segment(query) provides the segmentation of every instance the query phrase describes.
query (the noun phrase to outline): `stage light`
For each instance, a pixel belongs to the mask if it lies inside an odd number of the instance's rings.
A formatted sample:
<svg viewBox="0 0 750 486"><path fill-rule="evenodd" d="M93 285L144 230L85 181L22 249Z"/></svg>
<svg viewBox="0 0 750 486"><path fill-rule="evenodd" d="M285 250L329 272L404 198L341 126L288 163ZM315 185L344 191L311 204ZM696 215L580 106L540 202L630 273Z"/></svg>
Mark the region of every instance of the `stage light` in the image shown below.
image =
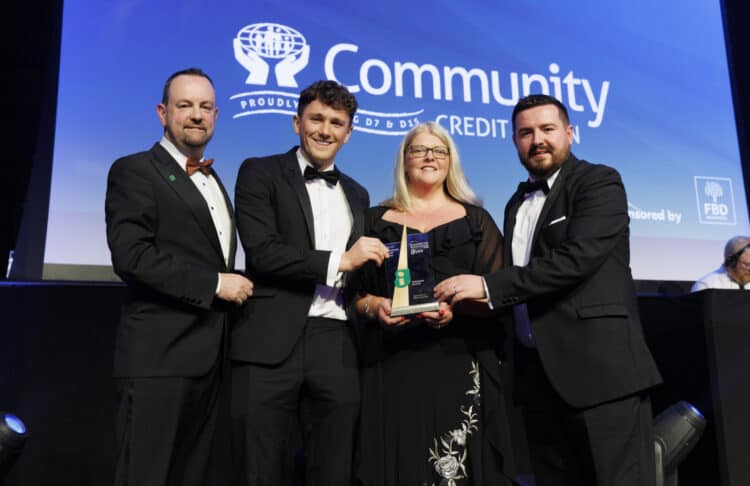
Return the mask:
<svg viewBox="0 0 750 486"><path fill-rule="evenodd" d="M706 422L702 414L690 404L684 401L680 401L662 412L655 418L653 427L654 435L657 476L657 486L678 486L678 467L700 438L706 426Z"/></svg>
<svg viewBox="0 0 750 486"><path fill-rule="evenodd" d="M4 412L0 412L0 483L14 463L21 451L25 442L27 435L27 430L23 422L16 416L12 414Z"/></svg>

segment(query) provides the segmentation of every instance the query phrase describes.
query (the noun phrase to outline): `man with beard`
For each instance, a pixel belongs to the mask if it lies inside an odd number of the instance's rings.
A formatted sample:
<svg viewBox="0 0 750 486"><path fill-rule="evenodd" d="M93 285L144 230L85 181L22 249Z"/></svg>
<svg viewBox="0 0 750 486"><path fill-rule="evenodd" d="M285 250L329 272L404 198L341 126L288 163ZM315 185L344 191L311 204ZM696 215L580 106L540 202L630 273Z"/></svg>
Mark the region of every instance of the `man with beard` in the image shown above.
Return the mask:
<svg viewBox="0 0 750 486"><path fill-rule="evenodd" d="M454 303L466 299L487 299L494 310L512 309L514 325L514 397L523 410L533 472L537 486L560 485L634 486L655 484L655 474L651 408L647 390L662 381L644 340L638 315L635 290L629 266L629 222L625 192L620 176L614 169L577 159L570 151L574 133L565 108L555 97L533 94L519 101L513 112L513 139L521 161L530 175L506 205L504 226L506 267L495 273L482 276L463 275L450 278L435 286L436 297Z"/></svg>
<svg viewBox="0 0 750 486"><path fill-rule="evenodd" d="M156 112L164 129L163 138L149 150L121 158L110 168L106 198L107 235L114 270L128 286L128 295L122 310L116 339L114 367L119 402L116 421L117 459L115 485L149 486L218 484L213 474L222 468L208 468L219 419L220 390L226 374L229 311L252 295L253 285L246 277L231 272L234 265L236 238L231 203L210 161L202 158L213 133L218 112L212 80L202 71L192 67L168 77Z"/></svg>

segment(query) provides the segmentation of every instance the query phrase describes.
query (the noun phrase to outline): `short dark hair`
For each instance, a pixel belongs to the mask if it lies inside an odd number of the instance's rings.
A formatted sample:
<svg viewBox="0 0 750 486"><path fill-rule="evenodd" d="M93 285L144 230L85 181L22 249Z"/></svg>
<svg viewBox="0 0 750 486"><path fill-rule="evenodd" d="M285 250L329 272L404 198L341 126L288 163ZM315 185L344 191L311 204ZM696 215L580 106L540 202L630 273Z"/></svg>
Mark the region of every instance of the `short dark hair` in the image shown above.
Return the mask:
<svg viewBox="0 0 750 486"><path fill-rule="evenodd" d="M311 103L316 100L320 101L321 103L337 110L343 110L347 112L349 116L351 125L358 106L356 99L343 85L331 80L317 81L306 88L300 93L297 112L298 116L301 116L305 108Z"/></svg>
<svg viewBox="0 0 750 486"><path fill-rule="evenodd" d="M162 99L161 103L167 105L169 98L169 91L172 81L177 77L182 75L186 75L199 76L204 78L208 80L212 87L214 86L211 78L202 69L194 67L190 67L176 72L171 75L166 81L163 90Z"/></svg>
<svg viewBox="0 0 750 486"><path fill-rule="evenodd" d="M566 125L570 124L568 113L566 107L557 99L551 96L542 94L532 94L520 99L514 108L512 115L512 126L514 134L516 126L515 124L517 114L528 109L540 106L549 105L553 105L557 107L562 120Z"/></svg>

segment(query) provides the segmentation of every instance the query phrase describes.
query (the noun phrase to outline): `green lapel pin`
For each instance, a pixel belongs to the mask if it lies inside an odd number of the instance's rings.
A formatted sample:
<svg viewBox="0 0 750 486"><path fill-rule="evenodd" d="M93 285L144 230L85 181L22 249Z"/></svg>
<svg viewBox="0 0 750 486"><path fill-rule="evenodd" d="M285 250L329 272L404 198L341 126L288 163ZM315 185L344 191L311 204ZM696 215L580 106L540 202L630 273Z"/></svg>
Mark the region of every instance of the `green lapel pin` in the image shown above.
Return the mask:
<svg viewBox="0 0 750 486"><path fill-rule="evenodd" d="M174 182L176 181L176 177L172 174L170 174L168 178L169 178L170 182Z"/></svg>

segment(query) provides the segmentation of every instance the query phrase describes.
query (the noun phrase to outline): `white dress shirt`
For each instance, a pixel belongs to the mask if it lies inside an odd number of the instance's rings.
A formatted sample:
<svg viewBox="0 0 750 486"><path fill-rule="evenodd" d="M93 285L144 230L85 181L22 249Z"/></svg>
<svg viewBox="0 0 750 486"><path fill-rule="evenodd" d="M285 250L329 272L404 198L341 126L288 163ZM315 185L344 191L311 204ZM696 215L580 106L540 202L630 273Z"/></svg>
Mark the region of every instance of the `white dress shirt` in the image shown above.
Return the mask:
<svg viewBox="0 0 750 486"><path fill-rule="evenodd" d="M346 250L346 245L350 237L353 219L349 205L340 182L333 186L322 179L316 178L305 183L310 200L313 216L315 249L331 251L330 255L325 285L317 284L308 315L310 317L323 317L340 320L346 320L342 291L343 275L338 269L342 255ZM301 173L304 174L305 167L315 167L306 160L302 152L298 149L297 158ZM335 167L332 163L327 172Z"/></svg>
<svg viewBox="0 0 750 486"><path fill-rule="evenodd" d="M516 266L525 266L529 263L534 234L538 219L547 197L548 196L540 189L534 192L526 194L518 210L516 215L511 246L512 254L512 263ZM513 307L516 336L523 345L531 348L536 347L531 327L527 306L524 302ZM547 186L551 189L559 173L559 169L547 179Z"/></svg>
<svg viewBox="0 0 750 486"><path fill-rule="evenodd" d="M697 281L694 284L691 289L691 292L695 292L706 289L741 289L750 290L750 283L743 286L731 278L727 271L726 267L723 265L711 273L710 273L702 277Z"/></svg>
<svg viewBox="0 0 750 486"><path fill-rule="evenodd" d="M225 263L225 265L229 265L229 256L232 234L231 235L232 224L230 212L225 200L224 195L216 179L212 174L206 175L199 171L197 171L189 177L205 200L215 228L220 244ZM172 142L165 137L161 138L160 143L182 168L186 171L187 156L183 154L176 148ZM221 285L220 275L216 289L217 294Z"/></svg>

